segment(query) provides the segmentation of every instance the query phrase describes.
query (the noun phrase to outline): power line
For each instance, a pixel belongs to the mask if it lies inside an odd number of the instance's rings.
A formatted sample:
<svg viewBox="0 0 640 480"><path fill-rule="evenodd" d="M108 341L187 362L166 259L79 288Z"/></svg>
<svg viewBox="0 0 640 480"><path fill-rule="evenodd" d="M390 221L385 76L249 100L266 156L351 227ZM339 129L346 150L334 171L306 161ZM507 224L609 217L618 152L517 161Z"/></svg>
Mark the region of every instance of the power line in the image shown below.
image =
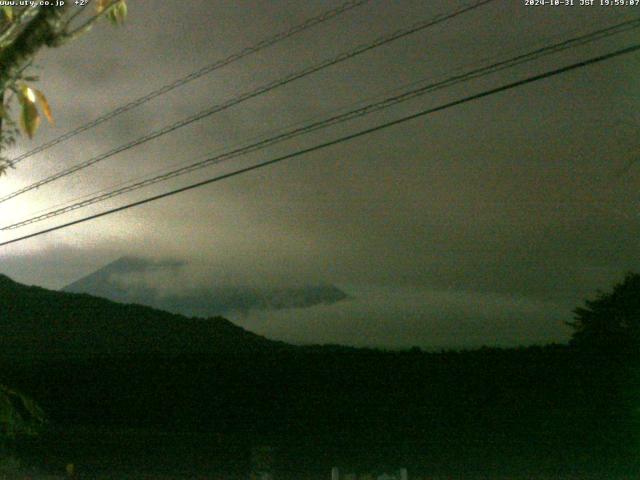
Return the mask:
<svg viewBox="0 0 640 480"><path fill-rule="evenodd" d="M82 201L106 192L111 192L120 187L165 173L174 170L179 165L172 165L132 178L113 184L92 192L84 194L32 212L33 217L72 206ZM638 27L639 19L616 24L612 26L555 44L548 48L545 43L537 42L536 51L544 50L549 48L558 47L557 51L570 47L575 47ZM265 139L271 136L305 124L320 117L316 114L314 118L310 118L290 124L285 128L274 129L268 134L262 134L245 139L252 142ZM476 61L470 64L458 67L452 70L451 75L457 75L467 69L475 69L484 62L494 62L504 57L499 55L482 58L482 62ZM435 82L448 77L440 74L438 77L413 81L387 91L386 95L403 91L410 87L423 84L427 81ZM364 105L373 99L382 98L384 95L379 94L353 103L352 107ZM206 155L201 155L199 159L195 161L197 163L220 151L226 151L222 147ZM345 106L330 110L328 113L334 114L346 110ZM510 49L508 53L513 54L523 49ZM564 35L554 35L553 40L562 39ZM569 33L574 34L585 30L573 29ZM236 142L233 149L238 148L243 142ZM194 162L183 162L179 166L185 166ZM527 52L527 56L534 52ZM4 228L9 229L10 225Z"/></svg>
<svg viewBox="0 0 640 480"><path fill-rule="evenodd" d="M113 189L67 205L0 228L2 230L11 230L71 212L175 177L257 151L289 139L366 115L431 92L493 73L564 50L578 46L635 28L640 27L640 18L624 22L554 44L542 47L526 53L463 73L386 98L338 115L302 126L236 149L208 158L187 165L122 187Z"/></svg>
<svg viewBox="0 0 640 480"><path fill-rule="evenodd" d="M88 123L80 126L33 149L9 161L14 165L29 157L46 150L75 136L85 131L95 127L119 115L131 110L192 81L273 45L355 8L362 6L372 0L350 0L336 8L328 10L297 25L263 40L252 46L245 48L222 59L218 60L174 81L148 93L99 117Z"/></svg>
<svg viewBox="0 0 640 480"><path fill-rule="evenodd" d="M335 145L428 115L437 112L531 83L627 54L640 50L640 43L603 55L579 62L491 89L431 108L391 121L387 122L326 142L256 164L167 192L150 197L102 212L14 239L0 243L0 246L4 246L65 228L138 206L236 176Z"/></svg>
<svg viewBox="0 0 640 480"><path fill-rule="evenodd" d="M370 43L361 45L353 49L292 74L235 97L224 103L211 107L179 121L85 161L65 170L61 171L0 198L1 203L93 165L101 161L154 139L163 136L183 127L248 100L307 76L330 66L337 64L394 41L456 17L495 0L481 0L473 4L458 9L450 13L440 15L416 23L407 28L398 30L389 35L382 36Z"/></svg>

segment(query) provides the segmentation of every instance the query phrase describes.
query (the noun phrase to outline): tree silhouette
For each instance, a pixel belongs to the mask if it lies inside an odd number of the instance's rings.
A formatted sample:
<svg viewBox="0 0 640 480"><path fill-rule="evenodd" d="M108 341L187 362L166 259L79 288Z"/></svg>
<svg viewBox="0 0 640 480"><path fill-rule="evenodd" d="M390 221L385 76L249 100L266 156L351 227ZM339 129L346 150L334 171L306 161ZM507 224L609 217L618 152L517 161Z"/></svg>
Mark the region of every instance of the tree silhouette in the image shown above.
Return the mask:
<svg viewBox="0 0 640 480"><path fill-rule="evenodd" d="M568 323L575 329L570 344L577 347L621 354L637 354L640 347L640 274L634 273L628 273L625 277L624 281L614 286L610 293L600 292L595 300L585 300L585 307L579 307L574 310L575 322Z"/></svg>

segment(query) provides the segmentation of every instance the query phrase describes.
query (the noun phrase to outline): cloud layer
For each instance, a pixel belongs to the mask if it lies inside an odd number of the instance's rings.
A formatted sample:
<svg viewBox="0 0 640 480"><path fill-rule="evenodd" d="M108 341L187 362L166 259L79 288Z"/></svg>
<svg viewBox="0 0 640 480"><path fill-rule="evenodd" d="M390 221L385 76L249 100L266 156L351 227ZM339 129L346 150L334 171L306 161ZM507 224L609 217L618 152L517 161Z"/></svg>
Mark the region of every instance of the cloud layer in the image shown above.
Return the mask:
<svg viewBox="0 0 640 480"><path fill-rule="evenodd" d="M394 345L416 338L426 345L439 342L480 343L566 337L562 326L546 329L597 289L606 289L628 270L640 270L639 169L634 166L621 178L615 173L637 155L638 59L632 55L480 100L332 148L191 192L14 245L0 251L0 270L21 281L59 288L123 255L179 259L198 266L189 276L194 282L211 275L212 264L243 282L272 283L287 279L381 288L370 303L317 309L306 319L257 319L255 325L272 325L272 334L307 342L314 339L299 326L304 324L321 339L359 343L359 322L367 316L376 343ZM444 76L621 21L633 12L606 8L530 9L519 2L484 7L441 26L374 51L100 163L82 173L0 205L0 215L6 224L48 207L280 131L286 126L317 119L412 83ZM190 72L340 3L218 1L190 0L181 4L179 16L170 2L133 2L127 26L116 30L104 25L67 48L51 50L39 58L42 86L55 111L57 128L43 127L36 142L42 142ZM450 1L410 2L374 2L257 55L192 83L25 162L0 181L1 195L229 98L413 22L454 8ZM401 105L390 110L209 169L64 217L69 220L221 173L552 68L610 51L636 40L632 33L601 41ZM25 234L59 222L54 220L19 231ZM34 146L24 140L16 148L18 154ZM483 328L473 322L494 317Z"/></svg>

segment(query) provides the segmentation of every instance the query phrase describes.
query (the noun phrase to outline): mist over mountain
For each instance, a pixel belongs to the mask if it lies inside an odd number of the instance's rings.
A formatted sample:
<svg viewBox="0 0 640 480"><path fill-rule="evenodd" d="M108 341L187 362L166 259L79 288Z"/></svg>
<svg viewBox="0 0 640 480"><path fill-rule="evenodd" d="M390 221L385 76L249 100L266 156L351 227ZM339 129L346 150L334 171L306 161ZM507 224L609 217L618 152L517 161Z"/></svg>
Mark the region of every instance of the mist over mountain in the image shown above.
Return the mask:
<svg viewBox="0 0 640 480"><path fill-rule="evenodd" d="M225 314L231 312L247 313L252 310L277 310L309 307L322 304L333 304L348 298L347 294L335 286L326 284L314 285L281 285L271 280L262 285L254 280L250 283L228 278L225 273L221 273L219 278L215 278L215 273L208 272L206 276L194 274L194 270L186 262L170 260L155 261L134 257L123 257L64 287L63 291L73 293L85 293L123 303L133 303L145 305L183 315L205 317Z"/></svg>
<svg viewBox="0 0 640 480"><path fill-rule="evenodd" d="M286 344L269 340L240 328L222 317L208 318L189 318L140 305L130 304L125 305L88 295L54 291L15 282L5 275L0 275L0 351L5 355L20 357L44 355L79 355L84 356L126 354L203 354L270 351L274 349L287 348Z"/></svg>

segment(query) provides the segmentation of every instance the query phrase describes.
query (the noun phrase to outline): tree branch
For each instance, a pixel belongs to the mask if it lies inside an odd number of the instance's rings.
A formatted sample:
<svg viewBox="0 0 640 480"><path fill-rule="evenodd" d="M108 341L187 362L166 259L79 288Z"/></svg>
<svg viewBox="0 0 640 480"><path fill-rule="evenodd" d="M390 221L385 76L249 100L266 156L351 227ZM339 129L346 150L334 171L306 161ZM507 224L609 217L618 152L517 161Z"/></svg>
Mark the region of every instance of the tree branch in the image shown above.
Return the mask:
<svg viewBox="0 0 640 480"><path fill-rule="evenodd" d="M22 10L18 15L13 22L9 24L5 30L0 34L0 47L6 44L10 41L12 36L18 32L19 28L28 23L38 12L38 6L29 6Z"/></svg>
<svg viewBox="0 0 640 480"><path fill-rule="evenodd" d="M66 7L40 7L39 11L31 21L9 46L0 51L0 90L4 91L11 80L16 78L16 74L24 64L30 61L43 46L55 46L60 33L61 19Z"/></svg>
<svg viewBox="0 0 640 480"><path fill-rule="evenodd" d="M92 16L88 19L81 25L71 31L66 31L61 35L60 39L61 43L65 43L78 37L89 31L97 20L109 13L109 12L120 0L112 0L111 3L100 12Z"/></svg>

